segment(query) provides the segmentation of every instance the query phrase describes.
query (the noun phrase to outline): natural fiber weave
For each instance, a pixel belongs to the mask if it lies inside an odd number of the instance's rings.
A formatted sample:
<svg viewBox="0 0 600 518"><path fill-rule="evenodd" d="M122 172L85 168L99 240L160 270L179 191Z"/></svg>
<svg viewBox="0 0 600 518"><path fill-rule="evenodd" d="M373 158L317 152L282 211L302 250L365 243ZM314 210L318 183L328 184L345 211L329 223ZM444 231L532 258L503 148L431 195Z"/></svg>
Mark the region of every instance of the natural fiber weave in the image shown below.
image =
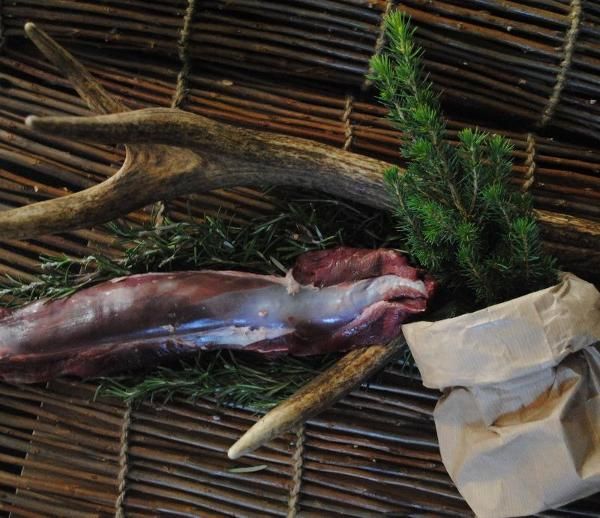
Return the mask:
<svg viewBox="0 0 600 518"><path fill-rule="evenodd" d="M408 0L401 2L382 0L370 2L333 0L322 2L303 0L276 2L269 0L203 1L191 25L190 56L208 68L219 71L223 66L276 76L355 87L358 91L370 85L368 78L369 60L383 45L381 22L386 9L397 8L409 14L419 28L418 37L426 51L425 60L432 78L442 91L447 107L465 107L474 113L502 114L507 127L519 121L525 131L541 125L600 139L600 87L598 83L600 44L600 9L595 2L553 0L549 2L472 0L463 2L452 0ZM16 0L5 6L7 35L21 34L24 21L33 17L53 35L64 41L75 41L108 49L132 49L150 56L176 56L187 2L183 0L163 2L115 1Z"/></svg>
<svg viewBox="0 0 600 518"><path fill-rule="evenodd" d="M389 515L472 516L442 466L431 413L438 395L392 366L366 389L354 392L328 412L307 424L300 438L288 434L238 462L227 460L226 450L258 417L242 409L222 409L209 400L129 407L115 401L94 401L95 386L57 381L46 388L0 385L0 510L19 516L154 516L160 513L183 516L287 516L292 506L302 516L374 516ZM361 93L369 58L379 45L381 15L390 2L341 1L268 3L268 10L261 1L199 2L187 37L195 66L184 74L181 57L185 13L192 3L182 0L89 2L39 1L4 3L8 39L0 57L0 208L19 206L90 186L113 174L124 158L120 148L35 134L23 125L25 115L90 113L68 84L20 35L23 18L36 18L54 34L60 36L110 92L120 97L129 107L168 106L185 91L184 109L237 125L309 138L401 164L396 147L402 137L384 118L385 112L368 93ZM515 144L513 181L533 194L537 207L573 227L559 235L550 222L545 228L547 246L587 279L600 262L597 226L600 219L600 151L532 133L521 125L501 129ZM471 49L487 34L468 26L469 35L448 27L444 17L467 19L467 13L440 15L440 11L457 9L454 2L434 2L438 15L428 14L431 2L406 1L421 26L434 79L448 89L447 98L469 109L475 106L506 109L506 113L523 115L533 126L555 86L558 66L544 64L549 74L533 68L526 73L527 80L548 80L544 90L524 113L524 100L532 101L529 84L516 91L514 106L498 105L493 95L509 91L500 78L512 61L529 67L539 56L539 48L528 55L503 54L495 73L498 88L473 83L467 101L438 59L441 42L446 43L448 66L462 59L461 44ZM27 278L37 272L39 256L63 252L84 257L92 246L117 254L112 238L97 228L23 241L0 240L0 271ZM168 204L169 217L196 218L226 210L245 220L271 209L269 198L246 188L191 196ZM598 9L587 2L552 124L567 128L583 79ZM534 19L549 15L562 30L552 37L559 47L545 51L549 57L567 54L563 44L569 5L553 0L538 6ZM600 499L597 495L544 516L597 516ZM449 140L455 145L457 131L471 123L466 114L449 121ZM482 54L466 68L480 80L488 73ZM479 126L497 128L503 120L484 119L482 110ZM149 212L139 211L128 218L134 222L148 221ZM266 465L266 469L240 474L234 468ZM256 44L257 30L271 41ZM486 14L469 14L482 21ZM490 5L482 0L471 5Z"/></svg>

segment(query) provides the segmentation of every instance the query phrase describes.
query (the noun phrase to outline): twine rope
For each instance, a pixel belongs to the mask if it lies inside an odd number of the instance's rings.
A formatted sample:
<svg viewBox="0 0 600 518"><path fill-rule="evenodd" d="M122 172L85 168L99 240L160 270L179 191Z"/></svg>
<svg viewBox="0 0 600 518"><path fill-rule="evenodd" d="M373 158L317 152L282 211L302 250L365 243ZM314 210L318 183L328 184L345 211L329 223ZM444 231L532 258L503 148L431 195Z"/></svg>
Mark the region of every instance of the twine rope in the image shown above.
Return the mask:
<svg viewBox="0 0 600 518"><path fill-rule="evenodd" d="M191 31L191 23L194 17L196 6L196 0L188 0L188 4L186 9L178 43L178 54L181 66L177 79L176 89L174 95L171 106L173 108L178 108L182 103L187 93L188 78L190 70L189 45L189 38Z"/></svg>
<svg viewBox="0 0 600 518"><path fill-rule="evenodd" d="M300 492L302 484L305 436L305 427L303 423L297 428L296 435L296 448L292 457L292 464L293 472L292 485L290 491L288 503L288 511L287 518L296 518L298 514L299 510Z"/></svg>
<svg viewBox="0 0 600 518"><path fill-rule="evenodd" d="M563 48L563 57L554 87L551 95L539 122L539 127L544 127L552 118L560 100L573 59L575 45L579 31L582 14L582 9L581 0L571 0L569 13L570 25L567 31Z"/></svg>
<svg viewBox="0 0 600 518"><path fill-rule="evenodd" d="M525 164L528 168L525 174L523 187L521 188L523 192L527 192L531 188L535 181L535 174L536 164L535 160L536 156L536 144L535 135L532 133L528 133L527 138L527 156Z"/></svg>
<svg viewBox="0 0 600 518"><path fill-rule="evenodd" d="M345 107L344 112L342 116L342 120L345 125L345 141L343 147L344 150L348 150L352 144L353 136L353 126L351 120L351 115L353 108L353 96L349 94L346 97Z"/></svg>
<svg viewBox="0 0 600 518"><path fill-rule="evenodd" d="M131 422L132 406L128 401L123 417L120 440L119 463L119 470L117 479L118 483L118 491L117 498L115 502L115 518L125 518L124 505L125 494L127 489L126 484L129 467L128 460L129 433Z"/></svg>
<svg viewBox="0 0 600 518"><path fill-rule="evenodd" d="M373 55L372 57L378 56L382 51L386 42L385 32L385 25L386 19L393 6L393 0L388 0L383 14L381 20L379 28L378 36L376 40ZM372 58L369 62L369 66L367 74L361 88L362 91L366 91L371 87L373 82L370 78L374 72L372 65L371 66Z"/></svg>
<svg viewBox="0 0 600 518"><path fill-rule="evenodd" d="M177 78L175 91L171 103L171 108L179 108L183 103L188 92L188 81L190 70L189 43L189 39L191 32L191 24L195 14L196 8L196 0L188 0L188 4L185 12L181 31L178 42L178 55L181 65ZM159 201L154 205L155 215L154 220L156 228L164 223L164 213L166 209L166 205L164 201Z"/></svg>

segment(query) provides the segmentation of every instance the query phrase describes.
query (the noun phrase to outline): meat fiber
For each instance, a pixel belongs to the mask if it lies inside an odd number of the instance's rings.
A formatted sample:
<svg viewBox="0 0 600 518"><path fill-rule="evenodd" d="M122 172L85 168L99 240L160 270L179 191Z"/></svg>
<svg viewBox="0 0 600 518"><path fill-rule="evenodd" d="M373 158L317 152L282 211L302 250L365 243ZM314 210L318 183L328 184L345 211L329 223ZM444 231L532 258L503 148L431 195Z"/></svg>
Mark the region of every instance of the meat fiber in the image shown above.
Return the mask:
<svg viewBox="0 0 600 518"><path fill-rule="evenodd" d="M231 348L270 354L312 355L392 340L400 333L400 324L409 317L424 312L434 289L434 281L421 271L408 265L406 258L396 251L340 248L303 254L286 278L229 271L192 271L172 273L152 273L118 278L80 291L65 299L35 302L17 310L0 314L0 380L18 383L42 382L60 375L73 375L84 378L155 365L163 359L204 349Z"/></svg>

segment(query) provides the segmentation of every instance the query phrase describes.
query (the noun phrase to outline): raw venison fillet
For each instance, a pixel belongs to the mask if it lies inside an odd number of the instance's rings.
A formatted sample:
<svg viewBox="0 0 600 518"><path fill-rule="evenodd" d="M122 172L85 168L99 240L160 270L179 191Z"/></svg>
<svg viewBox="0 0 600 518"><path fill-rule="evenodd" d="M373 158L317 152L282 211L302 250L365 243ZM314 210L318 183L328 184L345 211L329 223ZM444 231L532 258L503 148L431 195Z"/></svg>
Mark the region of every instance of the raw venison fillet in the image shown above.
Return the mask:
<svg viewBox="0 0 600 518"><path fill-rule="evenodd" d="M171 273L154 273L118 278L78 292L66 299L35 302L17 310L0 312L0 379L16 383L42 382L60 375L89 377L155 365L162 359L203 349L232 348L271 354L310 355L388 341L400 334L400 326L409 316L423 312L434 289L434 281L421 271L409 266L405 257L392 250L338 249L303 254L286 278L229 271L194 271Z"/></svg>

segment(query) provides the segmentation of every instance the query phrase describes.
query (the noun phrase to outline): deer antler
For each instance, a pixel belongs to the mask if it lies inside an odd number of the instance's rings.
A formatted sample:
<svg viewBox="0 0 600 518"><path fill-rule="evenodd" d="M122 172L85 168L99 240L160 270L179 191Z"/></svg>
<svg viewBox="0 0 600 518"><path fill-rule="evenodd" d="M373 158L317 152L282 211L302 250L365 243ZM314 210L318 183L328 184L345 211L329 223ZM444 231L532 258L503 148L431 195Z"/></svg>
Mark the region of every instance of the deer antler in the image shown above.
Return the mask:
<svg viewBox="0 0 600 518"><path fill-rule="evenodd" d="M74 57L33 24L27 23L25 32L46 57L66 74L80 95L94 111L105 114L97 117L30 117L25 121L32 129L103 142L126 144L126 158L121 168L113 177L89 189L60 198L0 212L0 234L7 238L26 238L46 233L53 233L102 223L153 202L193 192L243 185L275 184L314 188L345 198L376 206L386 205L387 199L381 175L387 163L307 140L238 128L175 109L158 108L127 112L125 107L108 93L101 86Z"/></svg>
<svg viewBox="0 0 600 518"><path fill-rule="evenodd" d="M113 177L89 189L63 197L0 212L0 235L10 239L19 239L103 223L148 204L188 193L235 186L264 184L298 186L318 189L340 197L381 208L388 207L390 202L384 185L382 172L388 167L388 163L304 139L239 128L175 109L157 108L128 112L124 106L107 92L74 57L32 23L26 23L25 32L46 57L65 73L80 95L94 111L107 115L95 117L28 117L27 124L37 130L104 142L126 143L126 158L122 167ZM566 234L575 232L594 248L600 239L600 231L594 222L570 216L567 220L545 211L536 211L547 235L556 237L555 242L562 242ZM590 264L594 266L598 260L592 259Z"/></svg>

